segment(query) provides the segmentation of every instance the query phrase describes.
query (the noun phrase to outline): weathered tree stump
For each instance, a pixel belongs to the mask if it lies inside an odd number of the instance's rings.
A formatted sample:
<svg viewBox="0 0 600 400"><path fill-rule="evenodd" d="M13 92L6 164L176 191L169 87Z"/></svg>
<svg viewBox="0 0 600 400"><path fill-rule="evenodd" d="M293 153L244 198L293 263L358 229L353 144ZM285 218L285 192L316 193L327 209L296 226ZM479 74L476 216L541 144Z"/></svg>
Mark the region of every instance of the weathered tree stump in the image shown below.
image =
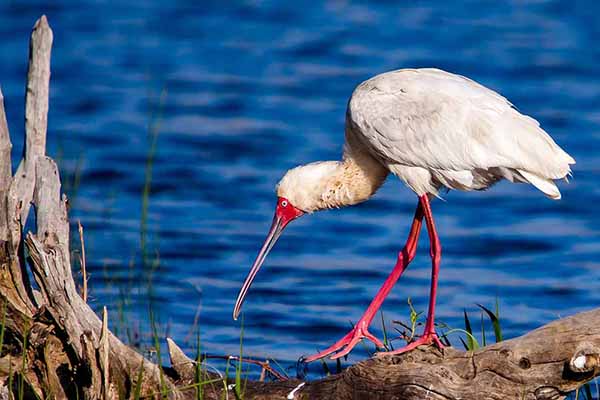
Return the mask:
<svg viewBox="0 0 600 400"><path fill-rule="evenodd" d="M208 381L201 391L205 399L235 398L234 390L219 375L207 371L186 356L172 340L167 339L172 366L161 368L121 342L108 330L106 308L101 320L79 295L71 271L68 210L67 197L61 194L59 173L56 163L45 155L52 33L44 15L35 24L31 39L26 98L26 134L24 155L14 176L11 171L11 145L1 91L0 96L0 301L4 324L4 338L0 352L0 399L21 389L25 398L86 399L134 399L138 388L142 398L197 399L198 381ZM597 375L600 368L600 308L553 322L524 336L486 347L474 352L462 352L449 348L442 352L432 348L420 348L405 355L375 357L352 366L337 375L314 381L246 382L243 398L250 399L403 399L409 400L562 399L569 392ZM22 234L32 203L35 207L36 233ZM29 282L27 268L31 270L36 286Z"/></svg>

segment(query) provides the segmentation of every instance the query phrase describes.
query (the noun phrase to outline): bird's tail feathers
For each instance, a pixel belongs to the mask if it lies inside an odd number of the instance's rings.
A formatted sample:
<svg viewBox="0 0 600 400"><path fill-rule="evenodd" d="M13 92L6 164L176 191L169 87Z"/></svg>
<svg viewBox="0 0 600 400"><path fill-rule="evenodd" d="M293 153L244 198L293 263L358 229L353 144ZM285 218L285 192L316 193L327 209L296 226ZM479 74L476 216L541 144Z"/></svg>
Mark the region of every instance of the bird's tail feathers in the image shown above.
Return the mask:
<svg viewBox="0 0 600 400"><path fill-rule="evenodd" d="M550 179L541 177L535 174L524 170L518 169L518 172L530 183L545 194L545 195L554 200L558 200L561 198L561 194L558 188L554 182Z"/></svg>

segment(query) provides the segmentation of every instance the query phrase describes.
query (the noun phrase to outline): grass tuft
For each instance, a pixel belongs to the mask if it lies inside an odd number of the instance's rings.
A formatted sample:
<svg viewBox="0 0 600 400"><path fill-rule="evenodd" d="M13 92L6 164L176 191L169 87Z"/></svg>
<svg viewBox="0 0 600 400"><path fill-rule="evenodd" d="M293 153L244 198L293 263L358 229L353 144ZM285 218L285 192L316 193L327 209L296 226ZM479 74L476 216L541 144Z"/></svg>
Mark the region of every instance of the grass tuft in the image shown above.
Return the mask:
<svg viewBox="0 0 600 400"><path fill-rule="evenodd" d="M498 300L496 300L496 310L497 311L493 312L481 304L476 305L481 308L487 315L492 323L493 328L494 330L496 343L501 342L503 339L502 332L499 315L499 311Z"/></svg>

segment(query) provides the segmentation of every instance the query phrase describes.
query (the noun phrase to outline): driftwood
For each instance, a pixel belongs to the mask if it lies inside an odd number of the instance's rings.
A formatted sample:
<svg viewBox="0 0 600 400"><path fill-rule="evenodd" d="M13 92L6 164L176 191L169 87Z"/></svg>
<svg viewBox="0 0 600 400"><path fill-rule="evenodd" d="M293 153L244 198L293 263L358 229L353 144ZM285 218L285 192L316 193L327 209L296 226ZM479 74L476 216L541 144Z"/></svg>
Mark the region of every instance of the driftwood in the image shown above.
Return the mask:
<svg viewBox="0 0 600 400"><path fill-rule="evenodd" d="M202 394L205 399L237 398L234 387L217 374L206 370L184 354L173 340L167 339L171 367L161 367L143 358L139 353L122 343L108 328L106 307L101 320L78 293L72 275L69 245L68 199L62 194L57 164L45 154L52 33L46 19L42 16L35 24L31 39L26 100L26 134L23 158L14 176L11 171L11 145L1 91L0 93L0 302L4 333L0 355L0 398L7 398L8 393L22 392L24 398L87 399L135 399L138 388L142 398L197 399L199 394L196 382L203 381ZM442 352L432 348L420 348L400 356L378 356L349 367L340 374L309 382L292 379L274 382L246 381L243 390L245 399L463 399L563 399L566 394L597 375L600 368L600 308L553 322L526 335L472 352L462 352L449 348ZM23 234L23 228L30 212L30 204L34 204L36 232ZM36 282L34 287L28 278L27 267Z"/></svg>

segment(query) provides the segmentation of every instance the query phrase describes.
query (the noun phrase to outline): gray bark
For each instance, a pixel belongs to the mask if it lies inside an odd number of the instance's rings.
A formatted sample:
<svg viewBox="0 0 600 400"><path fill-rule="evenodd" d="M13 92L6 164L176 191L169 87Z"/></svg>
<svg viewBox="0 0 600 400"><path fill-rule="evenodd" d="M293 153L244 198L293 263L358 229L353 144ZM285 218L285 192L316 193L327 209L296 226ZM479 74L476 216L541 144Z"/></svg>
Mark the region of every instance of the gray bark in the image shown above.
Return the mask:
<svg viewBox="0 0 600 400"><path fill-rule="evenodd" d="M4 106L4 99L1 89L0 92L0 241L8 241L8 228L6 215L1 215L6 213L6 201L8 189L12 179L11 152L12 148Z"/></svg>
<svg viewBox="0 0 600 400"><path fill-rule="evenodd" d="M35 24L32 33L30 42L28 72L26 91L25 118L25 128L26 138L24 150L24 157L19 166L15 178L15 190L17 190L17 200L22 204L21 211L21 219L23 225L29 212L30 203L32 199L34 180L28 179L29 175L35 174L36 161L37 157L45 154L49 99L50 62L53 34L48 24L46 17L42 16Z"/></svg>

